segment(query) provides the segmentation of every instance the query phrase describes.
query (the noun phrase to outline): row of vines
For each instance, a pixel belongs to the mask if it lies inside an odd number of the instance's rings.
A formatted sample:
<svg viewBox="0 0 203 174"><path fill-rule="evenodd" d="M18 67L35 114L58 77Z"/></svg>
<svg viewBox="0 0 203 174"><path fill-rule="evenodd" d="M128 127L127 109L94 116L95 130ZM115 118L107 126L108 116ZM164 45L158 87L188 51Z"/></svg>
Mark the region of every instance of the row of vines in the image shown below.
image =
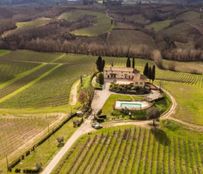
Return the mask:
<svg viewBox="0 0 203 174"><path fill-rule="evenodd" d="M185 138L173 137L163 137L163 132L156 131L140 128L130 128L123 130L118 130L111 132L89 136L82 139L71 149L55 171L53 172L56 174L63 174L67 173L72 174L76 173L81 174L110 174L112 173L117 174L148 173L186 173L190 174L194 173L201 174L203 171L203 158L200 152L200 146L199 142L192 141Z"/></svg>

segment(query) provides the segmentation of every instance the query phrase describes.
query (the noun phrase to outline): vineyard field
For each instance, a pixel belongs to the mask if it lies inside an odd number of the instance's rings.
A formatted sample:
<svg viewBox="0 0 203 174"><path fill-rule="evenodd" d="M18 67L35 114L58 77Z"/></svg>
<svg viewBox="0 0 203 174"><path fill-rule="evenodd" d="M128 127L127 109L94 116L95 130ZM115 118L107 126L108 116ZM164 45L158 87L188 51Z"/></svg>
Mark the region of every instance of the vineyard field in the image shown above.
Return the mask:
<svg viewBox="0 0 203 174"><path fill-rule="evenodd" d="M50 64L46 65L42 67L38 70L25 77L18 80L10 85L5 87L5 88L0 89L0 98L2 98L8 95L13 92L14 92L21 87L32 81L46 72L55 66L57 65L48 65Z"/></svg>
<svg viewBox="0 0 203 174"><path fill-rule="evenodd" d="M19 75L37 66L39 64L33 63L29 63L23 62L25 63L19 62L14 62L7 60L5 61L1 60L0 67L0 85L4 84L3 83L15 78Z"/></svg>
<svg viewBox="0 0 203 174"><path fill-rule="evenodd" d="M70 54L70 60L68 55L59 60L55 62L58 63L62 63L63 61L63 65L58 68L51 73L46 77L42 79L31 87L27 89L1 104L0 105L1 108L17 108L46 107L53 107L62 106L67 107L69 99L69 92L73 83L78 79L79 79L81 75L90 74L95 70L94 60L96 59L89 58L86 56L72 56Z"/></svg>
<svg viewBox="0 0 203 174"><path fill-rule="evenodd" d="M198 141L196 138L190 138L186 136L179 136L163 130L162 129L152 130L144 128L135 127L130 127L111 128L111 130L106 130L102 132L83 137L76 143L59 164L53 173L54 174L63 174L67 173L72 174L76 173L109 174L113 173L118 174L145 173L186 173L190 174L195 173L201 174L203 171L203 167L202 148L203 144L202 139Z"/></svg>
<svg viewBox="0 0 203 174"><path fill-rule="evenodd" d="M65 124L57 131L45 141L36 148L34 152L30 152L32 153L24 159L21 163L17 164L13 170L13 174L15 170L16 169L20 169L22 170L28 168L33 168L37 162L41 162L44 167L50 160L60 149L57 145L58 145L56 138L61 137L63 137L65 142L66 141L67 141L73 133L77 128L73 128L72 123L72 119Z"/></svg>
<svg viewBox="0 0 203 174"><path fill-rule="evenodd" d="M99 11L95 12L97 11L78 10L77 10L62 14L57 18L62 19L72 22L72 21L76 21L85 17L86 16L91 16L95 18L93 22L93 25L91 25L88 27L77 29L71 32L73 34L77 36L95 36L100 35L106 32L111 30L111 19L103 12Z"/></svg>
<svg viewBox="0 0 203 174"><path fill-rule="evenodd" d="M64 54L60 53L51 53L39 52L24 50L16 50L18 51L13 51L8 54L5 55L0 57L0 60L7 60L17 62L28 62L32 63L32 62L36 63L34 62L41 63L48 63L52 61L58 57Z"/></svg>
<svg viewBox="0 0 203 174"><path fill-rule="evenodd" d="M17 117L9 118L1 117L0 120L0 130L1 128L0 135L0 162L4 157L5 159L5 155L9 156L9 155L38 134L46 128L47 128L49 123L50 125L56 118L55 116L47 117L41 117L30 116L29 118L23 117Z"/></svg>

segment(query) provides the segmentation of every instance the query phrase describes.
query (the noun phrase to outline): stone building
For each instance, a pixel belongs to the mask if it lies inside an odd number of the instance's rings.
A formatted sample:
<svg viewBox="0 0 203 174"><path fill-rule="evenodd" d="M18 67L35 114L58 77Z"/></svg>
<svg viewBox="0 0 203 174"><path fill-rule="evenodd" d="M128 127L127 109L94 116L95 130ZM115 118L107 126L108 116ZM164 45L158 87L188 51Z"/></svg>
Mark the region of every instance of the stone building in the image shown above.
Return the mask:
<svg viewBox="0 0 203 174"><path fill-rule="evenodd" d="M118 83L134 83L135 86L145 87L145 77L139 73L139 71L133 68L123 67L115 67L109 66L111 67L105 67L104 70L104 78L107 79L111 79L117 82Z"/></svg>

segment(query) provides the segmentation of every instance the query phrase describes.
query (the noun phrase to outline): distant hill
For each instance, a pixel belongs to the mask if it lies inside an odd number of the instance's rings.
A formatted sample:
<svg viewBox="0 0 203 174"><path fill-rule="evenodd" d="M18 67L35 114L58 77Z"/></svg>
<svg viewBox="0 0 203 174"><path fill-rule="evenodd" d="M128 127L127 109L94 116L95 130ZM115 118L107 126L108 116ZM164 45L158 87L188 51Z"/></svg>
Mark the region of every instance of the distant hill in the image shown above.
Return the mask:
<svg viewBox="0 0 203 174"><path fill-rule="evenodd" d="M188 4L195 3L203 3L203 0L123 0L123 2L128 4L143 3L143 4L150 3L169 4L183 4L190 3ZM52 3L54 4L59 3L63 3L68 1L72 1L70 0L0 0L0 4L26 4L33 3L44 4L48 4ZM113 1L119 1L117 0L110 0ZM81 1L79 0L74 0L77 1Z"/></svg>
<svg viewBox="0 0 203 174"><path fill-rule="evenodd" d="M27 4L34 3L43 4L58 3L65 2L68 0L0 0L0 4Z"/></svg>

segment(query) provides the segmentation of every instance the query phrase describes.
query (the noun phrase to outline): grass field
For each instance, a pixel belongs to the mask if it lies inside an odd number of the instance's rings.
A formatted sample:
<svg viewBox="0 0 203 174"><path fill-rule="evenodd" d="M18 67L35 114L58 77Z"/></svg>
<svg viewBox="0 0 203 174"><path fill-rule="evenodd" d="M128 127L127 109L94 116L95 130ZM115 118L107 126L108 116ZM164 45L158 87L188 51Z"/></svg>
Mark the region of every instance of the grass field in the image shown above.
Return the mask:
<svg viewBox="0 0 203 174"><path fill-rule="evenodd" d="M202 108L203 100L203 89L199 88L199 89L194 86L189 85L185 84L181 84L172 82L163 82L163 88L164 88L171 92L172 95L174 96L178 103L178 108L176 114L173 116L181 120L185 120L184 121L196 124L203 125L203 117L202 119L203 111L203 106Z"/></svg>
<svg viewBox="0 0 203 174"><path fill-rule="evenodd" d="M8 50L6 50L0 49L0 56L2 56L9 53L11 52Z"/></svg>
<svg viewBox="0 0 203 174"><path fill-rule="evenodd" d="M127 174L134 173L179 173L177 174L187 173L191 174L196 173L201 174L203 171L203 160L202 155L203 139L202 134L200 134L186 130L174 122L170 122L166 121L162 127L162 129L158 129L154 131L148 129L130 126L126 127L121 127L106 129L99 132L84 136L75 144L60 163L53 173L53 174L78 173L78 174L83 173L100 174L123 173Z"/></svg>
<svg viewBox="0 0 203 174"><path fill-rule="evenodd" d="M157 32L161 30L166 28L171 24L172 20L163 20L165 21L155 22L147 26L147 28L152 29Z"/></svg>
<svg viewBox="0 0 203 174"><path fill-rule="evenodd" d="M191 22L189 23L195 24L201 21L200 17L200 13L199 13L195 11L188 11L184 13L183 13L178 16L177 15L177 19L186 21L187 22Z"/></svg>
<svg viewBox="0 0 203 174"><path fill-rule="evenodd" d="M138 48L140 46L144 45L148 47L153 48L155 47L155 44L152 38L148 35L140 31L130 30L113 30L110 35L110 36L108 40L111 45L124 46L128 48L129 47ZM124 33L126 34L123 34Z"/></svg>
<svg viewBox="0 0 203 174"><path fill-rule="evenodd" d="M51 19L49 18L44 17L40 17L40 18L35 19L31 21L21 22L17 22L16 24L17 28L26 28L35 27L39 27L45 25L49 23Z"/></svg>
<svg viewBox="0 0 203 174"><path fill-rule="evenodd" d="M104 12L89 11L85 10L75 10L75 11L64 13L59 16L59 19L64 19L71 22L74 21L76 21L80 19L85 16L92 16L96 17L95 22L92 26L85 28L78 29L71 32L73 34L79 36L95 36L100 35L109 31L112 29L111 20Z"/></svg>

